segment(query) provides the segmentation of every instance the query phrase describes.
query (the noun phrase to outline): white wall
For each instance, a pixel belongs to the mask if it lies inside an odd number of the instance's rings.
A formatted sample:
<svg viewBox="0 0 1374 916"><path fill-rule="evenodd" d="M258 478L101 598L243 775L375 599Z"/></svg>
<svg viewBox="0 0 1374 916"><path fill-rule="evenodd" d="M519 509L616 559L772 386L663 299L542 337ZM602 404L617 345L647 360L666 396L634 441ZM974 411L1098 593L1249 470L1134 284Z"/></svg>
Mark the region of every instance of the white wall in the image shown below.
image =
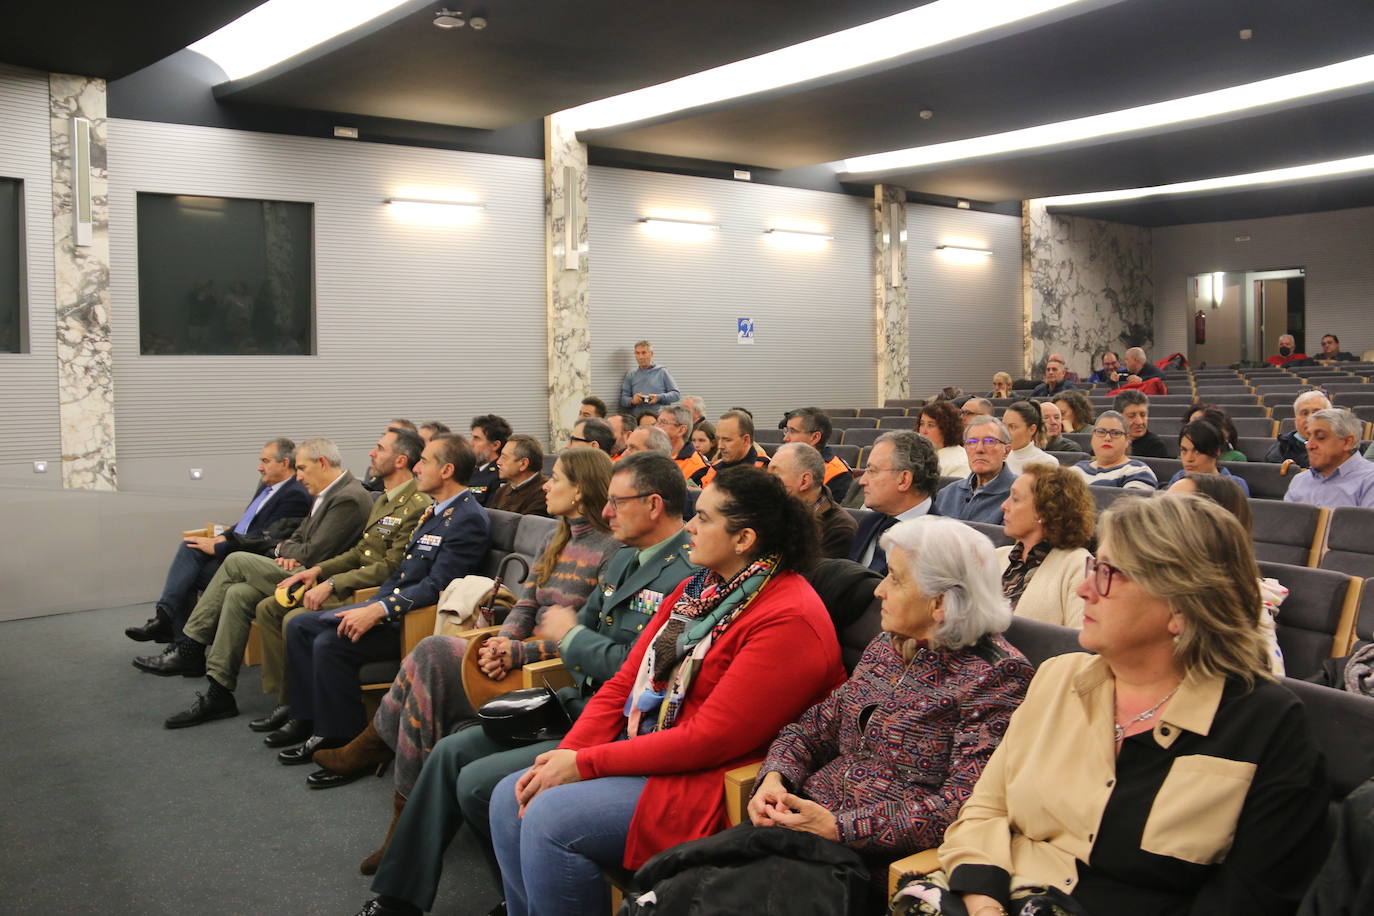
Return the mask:
<svg viewBox="0 0 1374 916"><path fill-rule="evenodd" d="M1374 347L1374 326L1369 322L1374 301L1374 207L1311 214L1158 228L1153 230L1156 309L1155 340L1157 353L1186 352L1193 325L1185 288L1190 274L1304 267L1307 271L1305 291L1308 353L1318 348L1321 334L1334 333L1341 338L1343 348L1357 354ZM1249 241L1237 242L1235 237L1249 235Z"/></svg>
<svg viewBox="0 0 1374 916"><path fill-rule="evenodd" d="M436 418L462 430L475 413L498 411L518 430L547 436L542 163L537 160L387 145L293 137L114 119L109 129L112 327L114 346L117 447L121 489L154 487L242 495L251 484L253 456L266 438L329 435L339 443L356 472L385 421L400 414L418 422ZM310 356L140 356L135 196L138 191L303 201L314 203L317 354ZM437 228L405 224L383 201L390 196L439 197L446 191L466 193L486 207L474 225ZM186 472L190 466L207 467L207 480L192 485Z"/></svg>
<svg viewBox="0 0 1374 916"><path fill-rule="evenodd" d="M788 408L809 405L876 404L876 341L870 201L860 197L595 166L590 170L588 195L592 370L595 393L613 404L625 372L634 366L633 342L646 337L654 343L658 361L672 372L683 393L704 396L711 417L737 404L753 411L760 426L773 426ZM704 241L670 241L648 235L638 220L650 214L676 212L721 226ZM815 251L781 250L765 238L764 230L791 222L809 224L835 237ZM738 317L753 317L757 330L755 345L737 344Z"/></svg>

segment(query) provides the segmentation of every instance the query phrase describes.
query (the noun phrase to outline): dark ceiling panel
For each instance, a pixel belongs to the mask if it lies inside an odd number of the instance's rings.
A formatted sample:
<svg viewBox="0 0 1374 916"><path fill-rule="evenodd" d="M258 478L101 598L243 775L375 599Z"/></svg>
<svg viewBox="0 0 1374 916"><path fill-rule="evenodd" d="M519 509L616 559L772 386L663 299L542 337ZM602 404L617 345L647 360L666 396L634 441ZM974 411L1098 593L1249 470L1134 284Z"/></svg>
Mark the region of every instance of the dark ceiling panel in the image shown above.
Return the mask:
<svg viewBox="0 0 1374 916"><path fill-rule="evenodd" d="M1300 8L1285 0L1152 0L1120 3L957 52L851 80L778 97L723 106L716 110L639 128L587 132L583 137L596 145L780 168L785 168L1005 131L1180 97L1358 57L1374 50L1374 4L1364 0L1332 0ZM922 108L935 111L934 119L923 121L916 115ZM1241 27L1254 30L1250 41L1237 38Z"/></svg>
<svg viewBox="0 0 1374 916"><path fill-rule="evenodd" d="M215 31L265 1L261 0L70 0L40 2L15 0L4 4L0 41L0 62L45 71L116 79L152 64Z"/></svg>
<svg viewBox="0 0 1374 916"><path fill-rule="evenodd" d="M427 7L313 59L221 94L225 102L268 104L491 129L504 127L587 102L683 76L871 21L920 4L907 0L860 0L839 4L826 0L701 0L691 3L589 0L579 3L551 3L546 0L495 0L489 3L459 4L468 15L485 14L490 24L481 32L466 28L446 31L433 28L433 8Z"/></svg>

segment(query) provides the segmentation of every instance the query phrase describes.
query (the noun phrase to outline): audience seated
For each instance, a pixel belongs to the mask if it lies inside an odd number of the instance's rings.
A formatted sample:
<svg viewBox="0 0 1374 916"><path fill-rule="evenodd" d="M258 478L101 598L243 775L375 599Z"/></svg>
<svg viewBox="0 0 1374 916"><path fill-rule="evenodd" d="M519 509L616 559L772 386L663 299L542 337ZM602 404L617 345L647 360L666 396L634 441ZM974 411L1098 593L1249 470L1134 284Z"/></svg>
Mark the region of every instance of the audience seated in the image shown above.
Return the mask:
<svg viewBox="0 0 1374 916"><path fill-rule="evenodd" d="M260 452L257 470L259 480L255 493L238 521L219 535L183 537L176 550L161 593L154 606L154 615L141 626L126 628L125 635L136 641L169 643L180 637L197 594L206 588L226 556L235 551L244 550L255 552L269 551L289 534L310 511L312 498L296 477L293 462L295 443L284 437L267 441Z"/></svg>
<svg viewBox="0 0 1374 916"><path fill-rule="evenodd" d="M979 416L994 416L994 407L989 400L984 398L968 398L959 409L961 420L965 428L972 419Z"/></svg>
<svg viewBox="0 0 1374 916"><path fill-rule="evenodd" d="M929 516L898 524L881 537L889 559L888 573L874 594L882 601L882 633L870 642L847 682L778 733L762 766L748 810L751 823L813 833L855 849L870 860L885 889L886 860L938 845L998 744L1034 673L1026 659L1000 636L1012 619L999 587L993 551L985 536L958 522Z"/></svg>
<svg viewBox="0 0 1374 916"><path fill-rule="evenodd" d="M582 419L589 418L607 419L607 407L604 401L598 397L590 396L582 399L579 406L578 417Z"/></svg>
<svg viewBox="0 0 1374 916"><path fill-rule="evenodd" d="M652 621L664 599L693 571L681 522L686 484L667 454L627 458L614 466L603 514L620 545L575 615L570 605L545 607L535 634L556 643L563 662L573 674L576 686L560 691L560 700L574 721L589 698L618 671L644 627ZM372 889L381 896L375 912L412 913L433 908L445 851L465 821L490 851L489 805L496 784L506 776L531 765L540 754L558 747L555 740L512 749L489 738L481 728L466 728L434 744L385 845ZM494 870L497 887L501 884L499 870Z"/></svg>
<svg viewBox="0 0 1374 916"><path fill-rule="evenodd" d="M700 456L709 463L715 460L718 447L715 426L710 421L703 419L694 428L691 437L691 443Z"/></svg>
<svg viewBox="0 0 1374 916"><path fill-rule="evenodd" d="M1282 367L1293 361L1309 359L1306 355L1297 351L1295 339L1292 334L1282 334L1278 340L1278 353L1267 358L1266 362L1272 365Z"/></svg>
<svg viewBox="0 0 1374 916"><path fill-rule="evenodd" d="M383 427L383 431L392 428L400 428L420 435L423 441L427 442L428 438L412 421L406 418L396 418L391 420ZM381 493L385 488L383 481L369 473L362 480L363 487L373 493ZM429 436L434 435L434 430L430 429Z"/></svg>
<svg viewBox="0 0 1374 916"><path fill-rule="evenodd" d="M1218 465L1225 442L1223 433L1209 420L1195 420L1183 425L1179 435L1179 457L1183 467L1167 482L1170 486L1186 474L1195 473L1221 476L1233 480L1248 498L1250 493L1248 485L1243 478L1232 475L1229 470Z"/></svg>
<svg viewBox="0 0 1374 916"><path fill-rule="evenodd" d="M1127 457L1127 435L1125 418L1117 411L1105 411L1097 417L1092 436L1093 458L1074 465L1073 469L1082 474L1090 485L1106 486L1151 491L1157 488L1158 482L1152 470L1141 461Z"/></svg>
<svg viewBox="0 0 1374 916"><path fill-rule="evenodd" d="M934 513L947 517L996 525L1003 523L1002 507L1016 476L1007 462L1010 436L1005 425L994 417L980 417L972 419L965 430L964 444L970 468L968 476L944 486L936 497Z"/></svg>
<svg viewBox="0 0 1374 916"><path fill-rule="evenodd" d="M256 603L273 591L285 572L311 566L340 552L361 534L374 506L370 494L342 465L341 455L332 440L317 438L302 443L296 450L296 474L316 501L312 511L291 537L275 546L272 558L241 550L229 555L209 583L187 622L182 636L161 655L134 659L136 668L159 675L207 676L209 689L187 709L164 720L165 727L173 729L198 725L211 720L237 716L238 710L233 694Z"/></svg>
<svg viewBox="0 0 1374 916"><path fill-rule="evenodd" d="M1053 354L1046 362L1042 382L1033 389L1031 396L1038 398L1044 397L1048 398L1063 390L1077 389L1077 384L1066 379L1066 366L1063 359Z"/></svg>
<svg viewBox="0 0 1374 916"><path fill-rule="evenodd" d="M615 434L611 427L606 421L594 417L577 420L570 433L569 448L594 448L610 455L615 446Z"/></svg>
<svg viewBox="0 0 1374 916"><path fill-rule="evenodd" d="M1040 447L1045 438L1043 419L1037 407L1029 401L1016 401L1004 411L1002 419L1008 432L1010 449L1006 461L1013 474L1019 473L1024 465L1034 462L1049 462L1055 460Z"/></svg>
<svg viewBox="0 0 1374 916"><path fill-rule="evenodd" d="M504 447L498 460L498 469L502 483L488 503L488 508L523 514L547 516L545 485L547 479L542 472L544 456L539 441L528 435L512 435Z"/></svg>
<svg viewBox="0 0 1374 916"><path fill-rule="evenodd" d="M1084 601L1077 593L1086 563L1092 556L1088 549L1093 535L1096 507L1082 476L1053 462L1027 465L1014 482L1003 505L1004 531L1015 543L997 549L1003 592L1017 615L1061 626L1078 628L1082 627Z"/></svg>
<svg viewBox="0 0 1374 916"><path fill-rule="evenodd" d="M853 481L852 471L845 461L834 454L828 443L833 428L829 416L818 407L803 407L788 412L783 419L784 443L806 443L820 453L825 468L824 483L837 503L842 501L848 493Z"/></svg>
<svg viewBox="0 0 1374 916"><path fill-rule="evenodd" d="M819 598L797 570L811 568L815 555L814 527L801 504L789 498L780 483L759 468L739 467L722 472L701 496L690 524L693 561L704 568L671 593L615 677L593 696L558 749L540 755L531 769L505 778L494 790L490 818L510 916L555 910L564 916L605 916L610 896L601 868L621 865L633 869L667 846L712 834L725 825L723 772L758 756L785 726L845 679L834 628Z"/></svg>
<svg viewBox="0 0 1374 916"><path fill-rule="evenodd" d="M1358 450L1363 423L1346 409L1331 408L1313 412L1308 419L1308 438L1306 445L1309 457L1309 469L1298 474L1291 482L1285 496L1285 500L1333 508L1344 506L1374 507L1374 463L1363 457Z"/></svg>
<svg viewBox="0 0 1374 916"><path fill-rule="evenodd" d="M1292 461L1305 468L1309 466L1309 459L1307 450L1308 422L1313 413L1331 408L1331 401L1321 391L1307 391L1298 395L1294 402L1294 423L1295 429L1278 435L1274 444L1266 454L1265 461L1276 463Z"/></svg>
<svg viewBox="0 0 1374 916"><path fill-rule="evenodd" d="M1339 338L1333 334L1326 334L1320 340L1321 352L1317 359L1327 361L1357 361L1358 357L1352 353L1341 350Z"/></svg>
<svg viewBox="0 0 1374 916"><path fill-rule="evenodd" d="M1076 442L1063 436L1064 429L1062 412L1058 404L1051 400L1045 400L1038 403L1045 432L1045 441L1043 447L1047 452L1068 451L1084 452L1084 449Z"/></svg>
<svg viewBox="0 0 1374 916"><path fill-rule="evenodd" d="M688 439L691 422L690 412L680 405L662 408L659 412L657 426L658 430L667 436L670 442L668 454L674 458L688 483L698 487L703 487L712 480L716 472L711 465L707 464Z"/></svg>
<svg viewBox="0 0 1374 916"><path fill-rule="evenodd" d="M704 398L694 395L683 396L679 403L690 411L692 419L693 430L700 428L701 424L708 422L705 415L706 405Z"/></svg>
<svg viewBox="0 0 1374 916"><path fill-rule="evenodd" d="M1222 435L1222 448L1217 460L1226 462L1248 461L1247 456L1236 448L1239 437L1238 431L1230 416L1224 408L1211 404L1195 401L1188 409L1185 419L1187 423L1203 420L1214 426Z"/></svg>
<svg viewBox="0 0 1374 916"><path fill-rule="evenodd" d="M361 699L358 672L365 663L400 658L400 621L408 611L434 604L442 590L455 579L477 571L489 545L489 517L466 487L477 463L474 452L460 436L437 434L425 448L416 467L417 488L435 501L421 517L399 566L377 591L378 600L300 615L284 626L291 711L297 735L309 734L301 746L280 753L277 760L289 766L310 763L315 750L342 746L362 731L367 724Z"/></svg>
<svg viewBox="0 0 1374 916"><path fill-rule="evenodd" d="M1140 391L1128 390L1118 393L1113 400L1113 409L1123 417L1129 437L1129 454L1133 457L1168 458L1167 447L1161 438L1149 430L1149 398Z"/></svg>
<svg viewBox="0 0 1374 916"><path fill-rule="evenodd" d="M1068 433L1079 433L1090 432L1095 418L1095 411L1090 400L1082 391L1070 390L1059 393L1050 400L1060 408L1063 428Z"/></svg>
<svg viewBox="0 0 1374 916"><path fill-rule="evenodd" d="M636 421L638 426L642 427L649 426L655 426L657 421L657 413L650 411L637 415Z"/></svg>
<svg viewBox="0 0 1374 916"><path fill-rule="evenodd" d="M863 518L858 527L849 558L883 575L887 572L886 554L880 544L881 534L899 522L913 519L934 511L933 495L939 486L939 470L934 448L928 440L913 431L897 430L881 434L869 451L867 467L859 482L864 494L864 504L874 513Z"/></svg>
<svg viewBox="0 0 1374 916"><path fill-rule="evenodd" d="M615 438L611 451L612 458L616 459L623 453L626 447L628 434L635 429L637 424L633 415L626 412L617 411L606 418L606 422L610 426Z"/></svg>
<svg viewBox="0 0 1374 916"><path fill-rule="evenodd" d="M1149 362L1146 352L1141 347L1132 347L1126 351L1123 358L1128 373L1122 384L1136 384L1153 379L1163 379L1163 373L1158 367Z"/></svg>
<svg viewBox="0 0 1374 916"><path fill-rule="evenodd" d="M1100 551L1079 591L1086 602L1082 645L1097 655L1072 653L1049 659L1038 670L1022 707L939 850L940 874L968 912L1042 913L1065 896L1088 913L1121 916L1167 913L1290 913L1319 865L1328 795L1323 764L1299 700L1270 679L1263 638L1255 624L1258 571L1245 533L1230 514L1198 496L1118 500L1102 515ZM952 908L933 907L920 912L953 912Z"/></svg>
<svg viewBox="0 0 1374 916"><path fill-rule="evenodd" d="M779 447L767 469L781 481L789 494L811 509L817 526L821 555L827 558L847 558L850 554L857 527L854 517L839 505L823 481L826 466L819 451L804 442L789 442Z"/></svg>
<svg viewBox="0 0 1374 916"><path fill-rule="evenodd" d="M1122 380L1120 358L1116 352L1108 350L1101 355L1099 363L1100 367L1088 375L1088 381L1095 384L1104 384L1113 389L1119 386Z"/></svg>
<svg viewBox="0 0 1374 916"><path fill-rule="evenodd" d="M925 405L920 409L917 427L917 432L926 437L935 448L941 477L962 477L970 473L967 453L963 445L963 426L958 409L949 401L939 400Z"/></svg>
<svg viewBox="0 0 1374 916"><path fill-rule="evenodd" d="M660 429L654 426L642 426L632 431L628 436L626 448L623 454L625 456L647 451L654 451L669 457L673 455L672 446L668 436Z"/></svg>
<svg viewBox="0 0 1374 916"><path fill-rule="evenodd" d="M1013 380L1010 374L1004 371L999 371L994 374L992 381L994 386L987 396L989 398L1010 398L1014 396L1013 391Z"/></svg>
<svg viewBox="0 0 1374 916"><path fill-rule="evenodd" d="M621 387L620 408L630 410L637 416L648 414L657 415L663 406L677 403L681 396L676 383L667 369L654 363L653 345L645 339L635 343L634 351L637 367L625 374Z"/></svg>
<svg viewBox="0 0 1374 916"><path fill-rule="evenodd" d="M471 479L467 486L468 495L483 506L500 485L499 469L497 459L512 433L511 425L502 418L492 413L475 417L470 425L470 438L469 443L477 464L471 475Z"/></svg>
<svg viewBox="0 0 1374 916"><path fill-rule="evenodd" d="M717 474L735 467L766 467L769 460L766 455L761 455L755 447L753 439L754 425L752 417L746 411L739 409L730 409L719 418L716 425L718 452L718 458L712 466Z"/></svg>
<svg viewBox="0 0 1374 916"><path fill-rule="evenodd" d="M423 443L427 443L435 434L448 433L452 431L448 425L436 420L432 420L421 424L416 430Z"/></svg>

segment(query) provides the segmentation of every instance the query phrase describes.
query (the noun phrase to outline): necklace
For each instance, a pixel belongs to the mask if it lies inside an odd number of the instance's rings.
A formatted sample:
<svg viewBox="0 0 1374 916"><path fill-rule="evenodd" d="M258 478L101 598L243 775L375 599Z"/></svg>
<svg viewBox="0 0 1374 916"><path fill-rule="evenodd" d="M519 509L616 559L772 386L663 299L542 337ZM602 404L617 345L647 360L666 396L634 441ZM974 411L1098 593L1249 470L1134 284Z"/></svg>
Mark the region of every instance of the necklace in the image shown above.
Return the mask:
<svg viewBox="0 0 1374 916"><path fill-rule="evenodd" d="M1126 729L1139 722L1152 718L1158 711L1176 692L1178 688L1177 686L1166 695L1153 706L1123 724L1113 723L1114 736L1116 743L1121 743L1124 739Z"/></svg>

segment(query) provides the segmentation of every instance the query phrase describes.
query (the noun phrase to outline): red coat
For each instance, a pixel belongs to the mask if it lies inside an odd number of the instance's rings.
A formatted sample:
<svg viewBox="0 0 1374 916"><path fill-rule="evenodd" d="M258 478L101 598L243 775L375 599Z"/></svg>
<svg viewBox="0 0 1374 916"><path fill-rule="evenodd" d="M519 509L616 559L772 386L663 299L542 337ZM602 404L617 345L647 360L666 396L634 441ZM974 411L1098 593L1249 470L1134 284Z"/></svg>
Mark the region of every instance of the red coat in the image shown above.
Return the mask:
<svg viewBox="0 0 1374 916"><path fill-rule="evenodd" d="M819 597L802 576L791 572L778 575L711 647L690 687L673 728L617 742L627 723L623 710L648 645L684 589L683 582L666 599L616 675L595 693L560 746L577 750L577 765L582 779L613 776L649 776L629 829L623 863L634 870L654 854L679 843L707 836L727 827L722 776L727 770L762 758L779 731L843 682L846 675L833 625Z"/></svg>

